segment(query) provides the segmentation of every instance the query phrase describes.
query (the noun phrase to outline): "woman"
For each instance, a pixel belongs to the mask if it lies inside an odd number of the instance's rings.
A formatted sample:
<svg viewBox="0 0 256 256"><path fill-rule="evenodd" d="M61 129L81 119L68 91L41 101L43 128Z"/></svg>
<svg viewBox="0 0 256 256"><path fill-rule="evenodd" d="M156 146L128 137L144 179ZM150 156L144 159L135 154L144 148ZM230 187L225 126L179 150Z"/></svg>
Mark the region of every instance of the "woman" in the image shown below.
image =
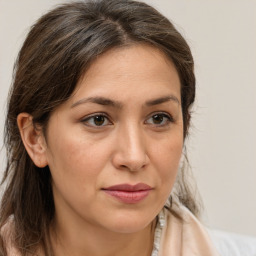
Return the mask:
<svg viewBox="0 0 256 256"><path fill-rule="evenodd" d="M184 173L180 165L182 152L190 121L190 108L195 98L195 83L192 55L186 42L169 21L153 8L141 2L118 0L105 0L72 3L61 6L44 15L32 28L25 41L17 60L13 85L10 94L6 124L7 165L3 181L7 183L1 206L1 255L137 255L217 255L206 233L193 214L197 214L198 207L184 179Z"/></svg>

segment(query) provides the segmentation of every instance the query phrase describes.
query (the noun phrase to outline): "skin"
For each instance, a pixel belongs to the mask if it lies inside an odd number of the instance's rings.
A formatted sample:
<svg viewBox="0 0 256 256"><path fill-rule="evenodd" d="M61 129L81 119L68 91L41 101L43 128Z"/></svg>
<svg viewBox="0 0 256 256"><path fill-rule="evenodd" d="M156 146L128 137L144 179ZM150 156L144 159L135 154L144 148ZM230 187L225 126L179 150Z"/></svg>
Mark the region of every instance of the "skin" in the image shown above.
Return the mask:
<svg viewBox="0 0 256 256"><path fill-rule="evenodd" d="M35 164L40 167L49 165L52 176L53 192L56 210L55 220L51 230L54 247L55 255L89 255L93 256L134 255L150 255L153 241L155 218L162 208L170 193L176 178L183 145L183 126L180 90L180 81L175 67L158 49L145 45L135 45L111 50L96 59L79 83L70 99L56 109L51 116L47 128L47 134L46 139L40 130L35 130L31 124L32 117L25 113L21 113L18 118L18 122L25 147ZM145 183L152 188L147 197L136 203L131 204L125 203L106 193L103 189L115 185L125 183L130 184Z"/></svg>

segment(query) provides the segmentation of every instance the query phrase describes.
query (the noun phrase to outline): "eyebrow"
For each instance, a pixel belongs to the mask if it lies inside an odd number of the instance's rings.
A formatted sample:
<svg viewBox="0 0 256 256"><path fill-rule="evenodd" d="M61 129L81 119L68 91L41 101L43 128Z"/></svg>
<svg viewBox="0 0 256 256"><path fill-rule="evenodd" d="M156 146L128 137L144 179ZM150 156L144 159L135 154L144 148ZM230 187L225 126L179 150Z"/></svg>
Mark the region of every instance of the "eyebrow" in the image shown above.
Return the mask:
<svg viewBox="0 0 256 256"><path fill-rule="evenodd" d="M90 98L85 98L78 101L71 105L71 108L73 108L81 104L90 103L95 103L100 105L109 106L121 109L123 106L123 104L119 101L112 100L108 98L102 97L88 97ZM179 104L181 104L180 103L177 97L173 95L171 95L167 96L161 97L146 101L145 104L145 106L152 106L161 104L169 101L173 101Z"/></svg>
<svg viewBox="0 0 256 256"><path fill-rule="evenodd" d="M152 106L164 103L169 101L173 101L179 104L177 105L181 104L180 103L177 97L173 95L169 95L169 96L162 97L150 100L145 103L146 106Z"/></svg>
<svg viewBox="0 0 256 256"><path fill-rule="evenodd" d="M90 98L85 98L78 101L73 104L72 104L71 108L73 108L81 104L88 103L95 103L101 105L111 106L117 108L122 108L122 103L117 101L112 100L104 97L88 97Z"/></svg>

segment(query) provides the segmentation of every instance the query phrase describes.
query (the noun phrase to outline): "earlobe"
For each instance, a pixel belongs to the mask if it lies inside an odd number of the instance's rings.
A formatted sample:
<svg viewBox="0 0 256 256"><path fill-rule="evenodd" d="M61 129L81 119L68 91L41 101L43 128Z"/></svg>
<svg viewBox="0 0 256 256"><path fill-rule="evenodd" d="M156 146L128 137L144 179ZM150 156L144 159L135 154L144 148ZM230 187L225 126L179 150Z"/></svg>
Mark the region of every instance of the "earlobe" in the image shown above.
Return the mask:
<svg viewBox="0 0 256 256"><path fill-rule="evenodd" d="M36 127L33 123L33 118L30 114L26 113L20 113L17 118L17 122L20 133L22 140L27 152L32 160L36 166L42 168L48 165L46 154L46 144L42 129Z"/></svg>

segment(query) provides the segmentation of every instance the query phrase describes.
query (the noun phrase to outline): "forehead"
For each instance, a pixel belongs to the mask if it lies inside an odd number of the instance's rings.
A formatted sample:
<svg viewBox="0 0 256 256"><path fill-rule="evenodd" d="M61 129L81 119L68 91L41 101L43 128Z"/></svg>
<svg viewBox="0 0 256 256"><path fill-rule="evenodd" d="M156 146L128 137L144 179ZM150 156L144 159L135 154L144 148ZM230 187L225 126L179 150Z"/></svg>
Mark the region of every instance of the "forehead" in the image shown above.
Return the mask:
<svg viewBox="0 0 256 256"><path fill-rule="evenodd" d="M72 98L73 103L82 96L86 96L92 94L115 97L115 96L120 99L125 98L125 95L133 98L136 96L140 95L145 97L151 93L154 94L158 92L161 94L171 92L178 98L180 98L180 82L178 74L174 65L166 56L163 52L156 48L145 44L138 44L125 47L117 48L112 49L101 55L93 62L82 78L78 83Z"/></svg>

